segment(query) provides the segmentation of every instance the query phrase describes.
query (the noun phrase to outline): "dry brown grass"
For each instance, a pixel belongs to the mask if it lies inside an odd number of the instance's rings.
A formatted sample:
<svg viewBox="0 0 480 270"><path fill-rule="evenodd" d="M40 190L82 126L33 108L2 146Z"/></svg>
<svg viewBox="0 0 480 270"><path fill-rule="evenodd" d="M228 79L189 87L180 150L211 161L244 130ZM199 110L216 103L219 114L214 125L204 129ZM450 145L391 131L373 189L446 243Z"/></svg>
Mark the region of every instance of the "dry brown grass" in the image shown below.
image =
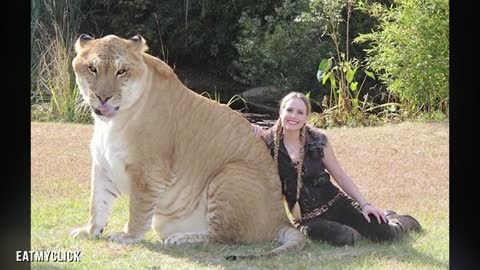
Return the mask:
<svg viewBox="0 0 480 270"><path fill-rule="evenodd" d="M375 205L382 208L392 208L404 213L427 212L436 212L444 214L448 213L449 197L449 134L448 123L435 123L403 122L405 123L387 125L378 127L335 129L325 131L331 141L339 161L348 173L352 177L366 197Z"/></svg>
<svg viewBox="0 0 480 270"><path fill-rule="evenodd" d="M378 207L395 209L401 212L430 212L444 215L448 213L449 183L449 134L448 123L427 123L405 122L398 124L394 124L377 127L357 128L337 128L324 131L331 141L338 159L348 173L352 177L366 197ZM66 196L81 189L88 193L90 177L89 143L93 130L91 125L48 123L31 123L31 147L32 196Z"/></svg>
<svg viewBox="0 0 480 270"><path fill-rule="evenodd" d="M31 178L32 200L37 196L46 196L50 197L65 196L71 195L71 192L78 192L78 188L65 188L81 185L81 189L88 192L90 180L90 162L89 145L93 130L93 125L86 125L55 123L31 123Z"/></svg>

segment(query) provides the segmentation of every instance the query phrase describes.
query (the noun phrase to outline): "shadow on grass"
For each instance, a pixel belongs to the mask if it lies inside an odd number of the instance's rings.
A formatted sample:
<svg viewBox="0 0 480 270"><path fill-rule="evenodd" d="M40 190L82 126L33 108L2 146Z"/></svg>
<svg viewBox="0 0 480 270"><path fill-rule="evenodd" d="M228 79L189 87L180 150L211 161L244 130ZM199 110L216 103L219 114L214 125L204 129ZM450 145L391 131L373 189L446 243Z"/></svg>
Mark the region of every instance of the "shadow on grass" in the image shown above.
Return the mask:
<svg viewBox="0 0 480 270"><path fill-rule="evenodd" d="M235 244L221 244L217 243L199 244L188 244L180 246L167 246L159 242L142 242L140 245L153 252L184 260L188 260L192 263L206 267L215 265L227 269L261 268L274 269L310 269L314 268L329 269L344 269L359 268L363 266L394 263L406 264L408 266L437 269L448 269L448 262L441 261L431 255L422 252L412 247L416 237L422 237L421 233L416 236L406 235L401 242L377 244L364 239L354 246L344 247L334 247L324 243L308 240L303 250L291 252L270 258L262 258L251 260L230 261L226 260L226 256L233 255L258 254L277 247L277 243Z"/></svg>
<svg viewBox="0 0 480 270"><path fill-rule="evenodd" d="M444 262L429 254L427 254L412 246L416 239L423 237L427 232L423 231L424 232L409 234L405 235L400 242L379 244L370 242L366 240L362 241L361 245L365 247L371 247L371 256L373 257L386 259L399 262L404 262L411 265L437 269L437 268L444 269L449 269L449 265L448 262Z"/></svg>

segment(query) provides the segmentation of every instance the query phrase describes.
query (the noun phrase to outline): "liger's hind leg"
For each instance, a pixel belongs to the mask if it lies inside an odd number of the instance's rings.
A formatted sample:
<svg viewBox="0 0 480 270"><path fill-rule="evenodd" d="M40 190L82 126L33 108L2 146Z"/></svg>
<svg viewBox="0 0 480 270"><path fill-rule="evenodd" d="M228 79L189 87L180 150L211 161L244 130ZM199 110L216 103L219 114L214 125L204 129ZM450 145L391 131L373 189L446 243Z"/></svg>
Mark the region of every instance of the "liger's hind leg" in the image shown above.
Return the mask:
<svg viewBox="0 0 480 270"><path fill-rule="evenodd" d="M273 240L277 231L288 222L281 201L280 185L276 186L263 177L259 177L258 171L250 170L244 166L231 164L227 166L211 180L207 188L207 216L208 228L206 232L190 233L177 233L170 236L164 241L168 244L195 243L206 242L254 242L264 240Z"/></svg>
<svg viewBox="0 0 480 270"><path fill-rule="evenodd" d="M281 216L284 212L281 203L281 195L278 188L278 204L275 200L275 188L271 188L271 183L261 181L269 181L259 177L259 173L239 165L238 166L231 164L223 169L212 181L208 188L207 197L208 202L207 219L209 224L208 231L208 237L210 241L223 242L253 242L261 240L273 240L275 232L281 227Z"/></svg>

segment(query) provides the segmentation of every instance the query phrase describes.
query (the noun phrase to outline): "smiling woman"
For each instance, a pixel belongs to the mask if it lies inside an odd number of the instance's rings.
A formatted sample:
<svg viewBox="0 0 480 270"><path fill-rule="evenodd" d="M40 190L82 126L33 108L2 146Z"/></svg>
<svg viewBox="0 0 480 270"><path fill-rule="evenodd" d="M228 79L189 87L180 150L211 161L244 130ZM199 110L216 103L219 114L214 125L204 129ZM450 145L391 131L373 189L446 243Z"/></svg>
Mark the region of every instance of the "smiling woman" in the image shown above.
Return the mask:
<svg viewBox="0 0 480 270"><path fill-rule="evenodd" d="M254 133L258 138L263 137L277 166L282 184L282 191L286 209L294 219L294 224L306 235L314 240L326 241L334 245L353 245L361 235L375 242L399 240L403 234L412 230L421 231L421 226L416 219L408 215L399 215L395 212L389 211L384 212L370 204L355 184L339 164L333 151L333 147L328 141L326 136L319 129L305 125L311 110L310 102L306 96L297 92L291 92L283 98L280 105L279 118L276 124L263 134L255 128ZM341 189L331 182L330 174Z"/></svg>

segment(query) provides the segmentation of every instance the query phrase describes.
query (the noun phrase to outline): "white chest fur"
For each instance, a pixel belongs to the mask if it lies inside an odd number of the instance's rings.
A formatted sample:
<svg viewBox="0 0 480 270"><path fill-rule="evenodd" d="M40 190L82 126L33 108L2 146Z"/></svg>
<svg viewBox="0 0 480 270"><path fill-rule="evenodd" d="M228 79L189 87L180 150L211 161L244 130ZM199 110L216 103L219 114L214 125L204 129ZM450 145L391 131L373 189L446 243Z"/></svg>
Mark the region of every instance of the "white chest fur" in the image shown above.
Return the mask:
<svg viewBox="0 0 480 270"><path fill-rule="evenodd" d="M126 141L119 130L115 129L110 123L106 123L96 123L95 125L93 137L91 143L91 147L92 161L96 168L100 170L104 177L108 178L117 189L124 194L129 194L130 190L130 179L126 172L125 167L128 154L127 142Z"/></svg>

